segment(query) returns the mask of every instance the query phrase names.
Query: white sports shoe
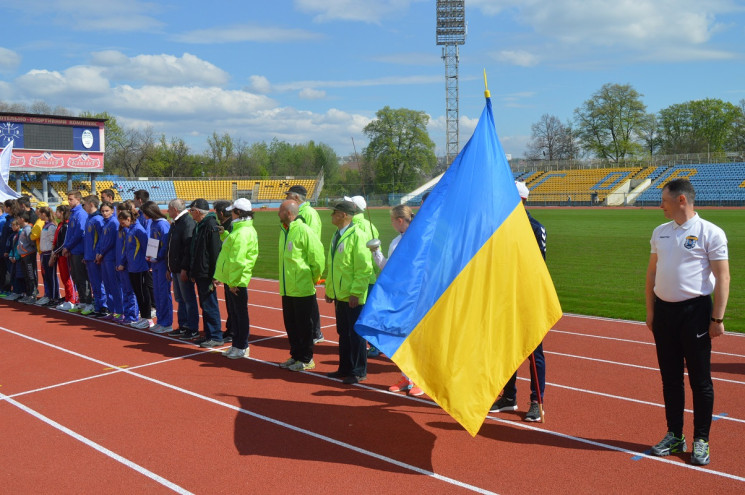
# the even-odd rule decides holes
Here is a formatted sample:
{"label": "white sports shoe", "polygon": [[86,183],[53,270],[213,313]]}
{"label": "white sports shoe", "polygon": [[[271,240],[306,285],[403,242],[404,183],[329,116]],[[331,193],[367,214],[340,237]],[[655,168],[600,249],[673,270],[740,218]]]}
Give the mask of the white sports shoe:
{"label": "white sports shoe", "polygon": [[149,329],[152,325],[152,321],[144,318],[140,318],[140,319],[130,324],[131,327],[139,329]]}
{"label": "white sports shoe", "polygon": [[74,306],[74,304],[68,301],[66,301],[56,306],[56,309],[60,310],[67,311],[71,310]]}

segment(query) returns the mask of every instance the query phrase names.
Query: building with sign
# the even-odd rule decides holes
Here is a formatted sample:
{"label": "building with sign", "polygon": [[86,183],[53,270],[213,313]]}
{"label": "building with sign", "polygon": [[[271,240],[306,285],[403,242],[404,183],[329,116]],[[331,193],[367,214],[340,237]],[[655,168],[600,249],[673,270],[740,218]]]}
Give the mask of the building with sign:
{"label": "building with sign", "polygon": [[105,131],[105,119],[0,112],[0,148],[4,148],[12,142],[12,155],[10,165],[10,172],[16,175],[16,191],[21,192],[21,173],[33,173],[41,176],[41,193],[43,202],[51,196],[48,184],[49,173],[66,173],[69,189],[72,189],[72,174],[84,174],[89,175],[93,192],[95,192],[95,177],[104,171]]}

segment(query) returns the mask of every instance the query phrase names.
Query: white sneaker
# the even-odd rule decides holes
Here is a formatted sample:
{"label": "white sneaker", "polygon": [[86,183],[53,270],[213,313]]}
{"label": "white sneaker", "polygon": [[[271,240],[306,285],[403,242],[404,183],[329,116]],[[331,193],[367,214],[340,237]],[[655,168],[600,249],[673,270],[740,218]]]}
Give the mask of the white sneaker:
{"label": "white sneaker", "polygon": [[50,299],[48,297],[44,296],[35,303],[40,306],[41,306],[45,305],[50,302]]}
{"label": "white sneaker", "polygon": [[228,350],[223,352],[222,355],[228,358],[233,359],[237,359],[247,357],[248,353],[248,349],[241,349],[231,346]]}
{"label": "white sneaker", "polygon": [[164,326],[157,324],[153,326],[149,329],[154,333],[159,334],[164,334],[172,332],[173,330],[172,326]]}
{"label": "white sneaker", "polygon": [[131,327],[139,329],[149,329],[152,325],[152,321],[144,318],[140,318],[140,319],[130,324]]}
{"label": "white sneaker", "polygon": [[88,315],[94,312],[95,311],[95,307],[91,304],[84,304],[82,310],[81,308],[80,314],[84,315]]}
{"label": "white sneaker", "polygon": [[56,309],[66,311],[70,311],[74,306],[74,304],[68,301],[66,301],[56,306]]}

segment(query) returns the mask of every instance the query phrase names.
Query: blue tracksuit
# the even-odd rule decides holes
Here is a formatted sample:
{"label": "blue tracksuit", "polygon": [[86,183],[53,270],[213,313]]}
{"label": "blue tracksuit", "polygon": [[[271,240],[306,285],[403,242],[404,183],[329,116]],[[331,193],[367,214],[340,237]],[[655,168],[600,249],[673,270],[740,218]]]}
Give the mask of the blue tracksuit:
{"label": "blue tracksuit", "polygon": [[129,230],[121,227],[117,231],[114,250],[115,258],[114,262],[116,266],[124,266],[125,270],[121,271],[116,270],[116,275],[122,296],[120,312],[124,317],[126,322],[138,321],[139,310],[134,292],[130,282],[128,270],[126,270],[126,239]]}
{"label": "blue tracksuit", "polygon": [[146,257],[146,251],[148,239],[148,235],[140,223],[135,222],[128,228],[125,243],[125,252],[124,265],[129,273],[136,273],[148,271],[149,267]]}
{"label": "blue tracksuit", "polygon": [[85,226],[85,234],[83,238],[83,259],[85,262],[89,281],[94,301],[94,309],[98,312],[107,310],[106,300],[107,296],[104,288],[102,274],[102,269],[101,265],[95,263],[95,258],[97,245],[100,239],[103,226],[103,216],[97,211],[90,215]]}
{"label": "blue tracksuit", "polygon": [[115,269],[115,256],[116,241],[119,228],[119,221],[113,214],[109,219],[104,219],[99,240],[96,246],[96,253],[101,255],[102,259],[100,264],[103,284],[106,295],[106,305],[110,312],[117,314],[122,314],[122,292]]}
{"label": "blue tracksuit", "polygon": [[156,309],[157,323],[163,327],[171,326],[173,322],[173,311],[171,291],[171,282],[167,279],[166,274],[168,272],[167,259],[167,253],[168,237],[170,229],[170,224],[164,219],[159,219],[152,222],[150,226],[150,238],[159,240],[159,246],[157,255],[154,261],[151,258],[151,263],[153,275],[154,297],[154,301]]}

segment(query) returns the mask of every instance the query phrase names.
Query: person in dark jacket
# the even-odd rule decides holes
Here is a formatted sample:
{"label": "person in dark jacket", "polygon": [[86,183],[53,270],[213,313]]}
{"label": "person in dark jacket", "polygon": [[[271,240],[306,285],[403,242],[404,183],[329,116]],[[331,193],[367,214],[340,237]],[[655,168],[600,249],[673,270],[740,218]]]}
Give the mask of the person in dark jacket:
{"label": "person in dark jacket", "polygon": [[196,223],[187,210],[184,201],[180,199],[174,199],[168,203],[168,214],[173,220],[168,240],[167,253],[167,261],[168,265],[167,276],[173,281],[173,293],[178,306],[177,314],[178,328],[171,332],[168,336],[189,340],[199,338],[199,312],[194,282],[189,278],[190,260],[190,247]]}
{"label": "person in dark jacket", "polygon": [[224,342],[221,330],[221,321],[216,290],[213,281],[217,259],[222,245],[219,233],[219,225],[215,213],[209,211],[209,205],[205,199],[199,197],[189,205],[189,212],[196,224],[190,247],[190,257],[189,276],[196,286],[203,319],[204,336],[194,342],[204,348],[222,346]]}

